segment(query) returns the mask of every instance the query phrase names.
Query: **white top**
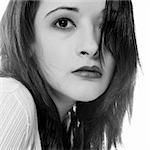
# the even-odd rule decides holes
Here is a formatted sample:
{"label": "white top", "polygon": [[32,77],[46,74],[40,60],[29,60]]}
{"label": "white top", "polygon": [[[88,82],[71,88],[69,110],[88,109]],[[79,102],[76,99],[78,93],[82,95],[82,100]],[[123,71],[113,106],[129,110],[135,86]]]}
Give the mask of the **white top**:
{"label": "white top", "polygon": [[0,150],[41,150],[41,146],[39,134],[38,130],[37,115],[35,104],[33,99],[30,93],[25,86],[18,81],[12,78],[0,78]]}

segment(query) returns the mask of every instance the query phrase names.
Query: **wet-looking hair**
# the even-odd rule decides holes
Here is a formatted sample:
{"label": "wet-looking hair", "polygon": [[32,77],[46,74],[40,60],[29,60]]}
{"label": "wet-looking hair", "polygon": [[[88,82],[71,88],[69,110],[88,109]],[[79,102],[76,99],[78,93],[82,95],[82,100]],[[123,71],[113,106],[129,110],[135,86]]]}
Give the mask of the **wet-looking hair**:
{"label": "wet-looking hair", "polygon": [[[131,116],[132,112],[132,104],[134,87],[138,61],[138,55],[134,27],[133,9],[131,0],[112,0],[114,1],[106,0],[106,4],[103,17],[103,24],[101,30],[101,36],[99,48],[100,54],[100,59],[102,59],[102,48],[111,52],[114,58],[116,63],[113,77],[107,89],[100,97],[93,101],[84,103],[85,102],[77,102],[77,107],[76,114],[72,115],[72,122],[70,128],[72,128],[74,132],[74,142],[73,149],[101,149],[106,144],[107,149],[110,150],[111,146],[117,147],[117,143],[121,143],[121,134],[123,119],[126,112]],[[63,127],[63,123],[61,123],[57,108],[50,96],[50,92],[51,88],[44,76],[41,70],[35,51],[31,49],[31,43],[35,40],[34,27],[34,19],[40,3],[38,0],[11,0],[9,3],[1,22],[0,27],[0,47],[1,65],[0,76],[11,77],[15,78],[25,85],[32,95],[36,106],[38,118],[38,125],[42,147],[42,149],[47,150],[53,148],[61,150],[62,149],[69,149],[70,145],[69,140],[69,133],[65,133]],[[77,120],[81,123],[79,128],[76,127]]]}

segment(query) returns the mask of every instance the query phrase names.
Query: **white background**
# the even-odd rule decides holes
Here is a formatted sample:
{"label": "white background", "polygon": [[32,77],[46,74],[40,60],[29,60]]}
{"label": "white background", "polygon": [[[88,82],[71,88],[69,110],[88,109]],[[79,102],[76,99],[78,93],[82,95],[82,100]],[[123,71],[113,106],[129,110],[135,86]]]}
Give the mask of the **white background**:
{"label": "white background", "polygon": [[[137,82],[135,90],[134,99],[133,112],[133,116],[131,122],[131,124],[128,123],[128,121],[127,117],[125,118],[123,131],[123,139],[124,145],[121,149],[120,147],[119,150],[150,150],[150,8],[150,4],[149,0],[133,0],[134,11],[136,31],[139,53],[142,69],[139,68],[137,79]],[[8,2],[8,0],[0,0],[0,18],[1,18]]]}

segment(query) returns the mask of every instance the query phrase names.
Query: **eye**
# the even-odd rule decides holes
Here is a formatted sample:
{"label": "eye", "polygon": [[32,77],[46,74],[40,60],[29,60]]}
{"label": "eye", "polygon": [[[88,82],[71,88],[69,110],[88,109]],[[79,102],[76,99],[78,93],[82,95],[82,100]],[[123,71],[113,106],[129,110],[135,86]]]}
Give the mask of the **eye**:
{"label": "eye", "polygon": [[75,23],[70,19],[68,18],[59,18],[58,20],[54,22],[54,26],[59,29],[64,29],[62,30],[70,29],[76,27]]}

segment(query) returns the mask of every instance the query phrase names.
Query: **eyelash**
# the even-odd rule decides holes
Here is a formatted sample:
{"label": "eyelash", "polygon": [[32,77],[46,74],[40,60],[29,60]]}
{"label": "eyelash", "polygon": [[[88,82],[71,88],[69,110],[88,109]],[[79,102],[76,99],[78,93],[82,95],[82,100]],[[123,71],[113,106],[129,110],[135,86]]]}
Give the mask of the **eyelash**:
{"label": "eyelash", "polygon": [[[61,30],[68,30],[74,28],[76,28],[76,26],[74,22],[70,19],[65,17],[61,18],[60,18],[55,21],[54,20],[53,27],[54,27]],[[65,21],[66,25],[67,26],[68,26],[69,23],[69,27],[65,27],[61,27],[59,23],[61,22],[59,21]]]}

